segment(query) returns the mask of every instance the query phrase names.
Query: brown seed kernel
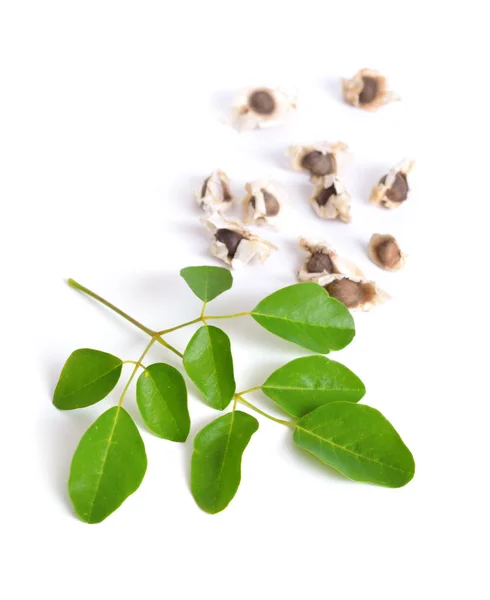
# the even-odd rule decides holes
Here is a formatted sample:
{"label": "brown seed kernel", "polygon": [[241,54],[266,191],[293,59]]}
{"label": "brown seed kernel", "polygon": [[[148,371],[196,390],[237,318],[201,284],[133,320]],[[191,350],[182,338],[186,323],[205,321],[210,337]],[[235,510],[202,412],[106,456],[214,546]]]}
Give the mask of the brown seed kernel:
{"label": "brown seed kernel", "polygon": [[335,157],[331,153],[325,154],[316,150],[306,154],[301,161],[301,166],[315,176],[323,176],[329,174],[334,173],[336,169]]}
{"label": "brown seed kernel", "polygon": [[[407,199],[409,189],[406,174],[398,172],[396,175],[395,180],[391,187],[386,191],[386,195],[388,199],[392,201],[401,203]],[[386,177],[383,179],[386,180]]]}
{"label": "brown seed kernel", "polygon": [[313,254],[307,263],[306,268],[309,273],[331,273],[335,272],[334,266],[331,259],[329,255],[321,252]]}
{"label": "brown seed kernel", "polygon": [[400,250],[396,241],[392,239],[388,239],[383,242],[377,246],[376,251],[377,256],[380,262],[388,267],[393,267],[399,260],[401,255]]}
{"label": "brown seed kernel", "polygon": [[228,250],[228,254],[229,258],[233,258],[235,255],[239,244],[244,236],[237,232],[229,229],[218,229],[215,235],[216,239],[224,244]]}
{"label": "brown seed kernel", "polygon": [[387,175],[383,176],[379,181],[377,185],[372,189],[369,201],[374,204],[380,205],[388,209],[393,209],[401,206],[407,200],[410,189],[408,182],[408,173],[413,169],[414,161],[404,159],[389,171]]}
{"label": "brown seed kernel", "polygon": [[331,196],[336,194],[335,186],[333,185],[331,186],[323,189],[317,197],[315,201],[319,204],[318,205],[322,206],[326,205],[328,201]]}
{"label": "brown seed kernel", "polygon": [[359,104],[367,104],[372,102],[376,97],[379,88],[377,79],[367,76],[362,78],[363,86],[362,90],[359,96]]}
{"label": "brown seed kernel", "polygon": [[[278,201],[273,194],[264,189],[260,189],[263,195],[265,206],[267,216],[275,216],[279,213],[280,205]],[[255,198],[253,195],[250,199],[251,206],[255,209]]]}
{"label": "brown seed kernel", "polygon": [[276,105],[275,101],[271,93],[265,90],[255,90],[249,97],[249,104],[252,110],[261,115],[269,115],[273,113],[275,109]]}
{"label": "brown seed kernel", "polygon": [[362,286],[360,283],[352,281],[349,279],[345,278],[335,280],[324,286],[329,295],[343,303],[347,308],[354,308],[360,304],[362,295]]}

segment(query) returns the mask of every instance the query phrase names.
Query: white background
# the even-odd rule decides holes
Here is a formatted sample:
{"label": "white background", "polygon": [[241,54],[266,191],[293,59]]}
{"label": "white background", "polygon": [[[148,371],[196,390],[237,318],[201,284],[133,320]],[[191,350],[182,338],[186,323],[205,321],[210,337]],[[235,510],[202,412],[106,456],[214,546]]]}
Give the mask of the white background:
{"label": "white background", "polygon": [[[3,598],[256,598],[488,598],[488,409],[488,83],[488,36],[481,2],[224,2],[3,1],[0,10],[0,170],[2,294],[1,544],[5,553],[0,584]],[[194,187],[215,167],[226,170],[239,197],[247,180],[266,177],[282,182],[289,193],[292,217],[280,233],[262,232],[281,248],[267,263],[236,272],[234,289],[212,303],[214,314],[248,310],[265,294],[292,282],[303,257],[295,245],[298,234],[331,241],[339,253],[355,261],[394,297],[390,304],[356,316],[357,336],[352,346],[335,355],[367,383],[365,402],[381,410],[399,431],[416,458],[417,475],[406,488],[391,490],[348,481],[292,447],[289,431],[263,419],[245,454],[241,486],[229,509],[214,517],[199,511],[188,490],[189,463],[194,433],[217,415],[191,393],[192,432],[186,445],[171,444],[143,431],[150,466],[139,490],[105,523],[90,527],[75,518],[65,490],[71,456],[85,428],[117,398],[74,413],[60,413],[50,403],[63,360],[77,347],[99,348],[135,360],[146,343],[144,334],[67,287],[63,279],[73,277],[102,294],[151,327],[167,327],[197,315],[200,305],[177,275],[181,266],[214,263],[193,197]],[[307,203],[310,185],[304,175],[289,171],[284,152],[289,144],[325,139],[348,142],[355,158],[345,172],[352,199],[353,224],[318,220]],[[284,128],[240,135],[224,123],[233,94],[247,85],[290,86],[299,92],[299,111]],[[239,389],[259,384],[274,368],[305,352],[268,334],[247,319],[223,324],[232,339]],[[339,82],[365,66],[384,72],[404,100],[370,115],[341,103]],[[417,159],[410,200],[395,212],[367,205],[370,187],[403,156]],[[373,232],[394,233],[409,256],[406,271],[394,274],[381,271],[366,256],[366,243]],[[178,363],[157,346],[150,358]],[[132,391],[125,404],[140,425]],[[185,330],[172,339],[182,349],[191,332]],[[272,403],[256,394],[252,400],[273,413]]]}

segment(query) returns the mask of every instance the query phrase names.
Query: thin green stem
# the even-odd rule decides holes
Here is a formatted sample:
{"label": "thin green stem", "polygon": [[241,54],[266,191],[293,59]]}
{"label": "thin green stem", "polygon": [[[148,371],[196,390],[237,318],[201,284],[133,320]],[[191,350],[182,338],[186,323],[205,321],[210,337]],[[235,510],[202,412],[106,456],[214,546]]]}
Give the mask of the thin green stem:
{"label": "thin green stem", "polygon": [[263,411],[257,407],[247,401],[238,394],[234,395],[238,400],[240,402],[265,417],[273,421],[291,428],[295,428],[295,424],[293,422],[279,419]]}
{"label": "thin green stem", "polygon": [[157,332],[158,335],[164,335],[169,333],[180,329],[191,325],[202,321],[202,320],[201,316],[197,318],[192,320],[176,326]]}
{"label": "thin green stem", "polygon": [[200,316],[201,321],[202,320],[204,319],[204,315],[207,304],[208,303],[204,301],[203,304]]}
{"label": "thin green stem", "polygon": [[169,350],[176,354],[178,356],[182,359],[183,358],[183,354],[174,347],[171,345],[158,334],[153,339],[158,342]]}
{"label": "thin green stem", "polygon": [[261,386],[256,386],[251,388],[236,393],[238,394],[236,395],[241,396],[245,394],[250,393],[254,391],[262,389],[261,388]]}
{"label": "thin green stem", "polygon": [[146,347],[138,361],[133,361],[135,362],[135,366],[121,394],[118,404],[119,407],[121,407],[126,394],[129,387],[138,369],[146,355],[157,338],[152,337],[150,341]]}
{"label": "thin green stem", "polygon": [[243,313],[238,313],[229,315],[217,316],[204,316],[203,319],[204,321],[216,319],[224,319],[235,318],[245,316],[249,316],[251,312],[241,312]]}
{"label": "thin green stem", "polygon": [[141,363],[137,361],[130,360],[126,360],[122,362],[124,363],[122,364],[134,364],[142,368],[142,369],[146,369],[146,367]]}
{"label": "thin green stem", "polygon": [[153,336],[157,333],[148,328],[111,303],[106,300],[97,294],[70,278],[67,282],[69,286],[82,292],[86,294],[104,305],[109,308],[134,325],[149,335]]}

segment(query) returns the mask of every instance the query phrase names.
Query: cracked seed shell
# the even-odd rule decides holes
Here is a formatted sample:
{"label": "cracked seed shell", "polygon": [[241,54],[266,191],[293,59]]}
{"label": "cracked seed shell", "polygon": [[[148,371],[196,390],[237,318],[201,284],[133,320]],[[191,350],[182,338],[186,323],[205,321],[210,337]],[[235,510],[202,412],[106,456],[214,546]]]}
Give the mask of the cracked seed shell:
{"label": "cracked seed shell", "polygon": [[243,202],[243,219],[245,223],[254,223],[258,225],[268,224],[273,225],[277,223],[281,216],[283,205],[287,200],[287,194],[280,185],[273,181],[267,180],[257,180],[259,181],[250,182],[245,185],[246,195]]}
{"label": "cracked seed shell", "polygon": [[309,254],[298,273],[298,281],[308,281],[317,280],[321,275],[344,274],[363,277],[362,271],[351,261],[346,259],[340,258],[334,250],[325,242],[316,243],[309,241],[304,238],[300,238],[299,242],[299,246]]}
{"label": "cracked seed shell", "polygon": [[362,69],[350,79],[343,79],[342,84],[343,96],[345,101],[352,105],[363,109],[372,111],[387,103],[399,100],[401,99],[387,88],[386,78],[376,71],[368,69]]}
{"label": "cracked seed shell", "polygon": [[344,143],[340,141],[332,144],[328,142],[320,142],[309,145],[297,146],[290,146],[285,154],[291,159],[291,165],[294,170],[308,172],[313,182],[327,175],[336,175],[340,172],[349,156],[348,151],[348,146]]}
{"label": "cracked seed shell", "polygon": [[368,245],[368,254],[372,261],[380,267],[389,271],[395,271],[399,270],[404,266],[406,254],[402,252],[396,239],[391,235],[373,234]]}
{"label": "cracked seed shell", "polygon": [[281,124],[289,115],[292,110],[296,108],[295,99],[283,90],[263,87],[258,87],[241,93],[234,101],[232,119],[235,128],[241,131],[250,131],[259,128],[263,128],[275,126]]}
{"label": "cracked seed shell", "polygon": [[356,310],[369,311],[375,306],[383,303],[390,299],[389,295],[378,287],[375,282],[359,277],[340,274],[333,274],[319,277],[315,280],[326,289],[330,296],[340,301],[350,310]]}
{"label": "cracked seed shell", "polygon": [[377,185],[373,188],[369,199],[370,203],[377,204],[389,209],[397,208],[407,200],[409,190],[410,190],[407,177],[409,172],[413,169],[414,161],[407,160],[406,158],[389,171],[389,173],[381,178]]}
{"label": "cracked seed shell", "polygon": [[319,217],[325,219],[334,219],[338,218],[345,223],[351,222],[350,207],[350,196],[346,190],[344,184],[340,178],[331,175],[318,179],[312,196],[310,202],[314,210]]}
{"label": "cracked seed shell", "polygon": [[196,199],[198,204],[205,212],[210,213],[218,211],[226,210],[232,206],[234,199],[230,190],[230,182],[228,177],[222,170],[216,170],[211,173],[204,181],[200,189],[196,193]]}
{"label": "cracked seed shell", "polygon": [[210,248],[212,254],[234,268],[239,268],[256,258],[262,263],[267,259],[271,251],[277,249],[273,244],[259,237],[252,234],[238,223],[224,219],[220,214],[215,213],[206,218],[202,219],[208,229],[213,235],[213,239]]}

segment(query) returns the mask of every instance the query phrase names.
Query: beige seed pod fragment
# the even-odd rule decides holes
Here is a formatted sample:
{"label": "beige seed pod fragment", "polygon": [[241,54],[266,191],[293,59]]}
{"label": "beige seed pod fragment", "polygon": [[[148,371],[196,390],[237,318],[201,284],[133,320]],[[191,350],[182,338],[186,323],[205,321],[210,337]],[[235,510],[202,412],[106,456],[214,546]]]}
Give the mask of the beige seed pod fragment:
{"label": "beige seed pod fragment", "polygon": [[359,277],[340,274],[333,274],[320,277],[315,281],[324,287],[331,297],[335,298],[341,302],[350,310],[358,310],[369,311],[375,306],[383,303],[390,299],[389,295],[378,287],[375,282]]}
{"label": "beige seed pod fragment", "polygon": [[397,101],[401,99],[387,88],[386,78],[376,71],[368,69],[362,69],[350,79],[342,79],[342,87],[344,100],[351,105],[367,110],[373,111],[390,102]]}
{"label": "beige seed pod fragment", "polygon": [[351,275],[360,277],[364,276],[361,270],[351,261],[346,259],[340,258],[334,250],[325,242],[316,243],[309,241],[304,238],[300,238],[299,242],[299,246],[307,252],[308,256],[305,261],[298,274],[299,281],[309,281],[316,280],[323,275],[342,274]]}
{"label": "beige seed pod fragment", "polygon": [[368,245],[368,254],[372,261],[380,267],[389,271],[396,271],[401,269],[405,263],[406,254],[402,252],[396,239],[391,235],[373,234]]}
{"label": "beige seed pod fragment", "polygon": [[240,93],[233,105],[233,111],[232,118],[235,128],[240,131],[250,131],[259,128],[263,128],[277,126],[284,122],[296,105],[295,99],[283,90],[263,87],[259,87]]}
{"label": "beige seed pod fragment", "polygon": [[267,259],[271,251],[277,249],[273,244],[259,237],[252,234],[238,223],[224,219],[220,214],[215,213],[203,220],[208,229],[213,235],[213,240],[210,249],[212,254],[234,268],[239,268],[256,258],[262,263]]}
{"label": "beige seed pod fragment", "polygon": [[413,169],[414,161],[404,159],[388,172],[389,173],[381,178],[377,185],[372,190],[369,201],[374,204],[380,205],[386,208],[391,209],[399,207],[402,203],[406,201],[408,196],[409,188],[407,177],[408,173]]}
{"label": "beige seed pod fragment", "polygon": [[232,206],[234,199],[230,190],[230,182],[228,177],[222,170],[216,170],[211,173],[204,181],[200,189],[196,193],[196,199],[199,205],[205,212],[210,213],[218,211],[226,210]]}
{"label": "beige seed pod fragment", "polygon": [[343,167],[349,156],[348,151],[348,146],[344,143],[340,141],[332,144],[328,142],[320,142],[309,145],[288,147],[286,154],[290,159],[292,168],[297,171],[303,171],[308,172],[311,176],[312,182],[327,175],[338,175]]}
{"label": "beige seed pod fragment", "polygon": [[280,185],[273,181],[267,180],[260,180],[247,183],[245,187],[247,193],[243,202],[243,220],[247,223],[275,225],[280,220],[284,202],[287,202],[287,194]]}
{"label": "beige seed pod fragment", "polygon": [[312,197],[310,198],[310,202],[314,210],[320,218],[327,219],[334,219],[338,218],[347,224],[351,221],[350,208],[350,196],[346,190],[343,182],[338,177],[331,175],[327,175],[317,181]]}

